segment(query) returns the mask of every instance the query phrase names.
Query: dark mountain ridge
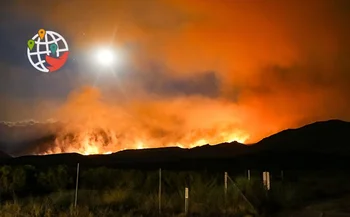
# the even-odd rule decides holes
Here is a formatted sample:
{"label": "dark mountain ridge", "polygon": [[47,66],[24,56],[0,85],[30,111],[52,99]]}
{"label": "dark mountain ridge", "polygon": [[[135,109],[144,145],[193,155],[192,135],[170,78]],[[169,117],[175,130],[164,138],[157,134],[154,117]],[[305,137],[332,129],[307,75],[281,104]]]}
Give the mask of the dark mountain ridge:
{"label": "dark mountain ridge", "polygon": [[321,121],[306,125],[302,127],[295,129],[289,129],[282,131],[278,133],[265,138],[255,144],[254,148],[261,150],[288,151],[297,151],[299,150],[313,152],[320,152],[327,153],[331,152],[342,153],[350,153],[350,143],[350,139],[348,135],[350,135],[350,122],[343,121],[339,120],[330,120],[326,121]]}
{"label": "dark mountain ridge", "polygon": [[1,160],[5,160],[11,158],[13,157],[1,151],[0,152],[0,162]]}
{"label": "dark mountain ridge", "polygon": [[[176,147],[146,149],[138,150],[126,150],[107,155],[95,155],[85,156],[74,153],[59,154],[40,156],[25,156],[2,160],[6,164],[29,164],[43,166],[48,166],[58,164],[74,165],[78,162],[86,166],[101,166],[123,168],[148,169],[164,168],[173,169],[233,169],[245,169],[282,168],[297,169],[317,168],[321,169],[328,168],[337,168],[350,169],[350,148],[349,144],[350,126],[350,122],[338,120],[331,120],[327,121],[322,121],[307,125],[300,128],[285,130],[271,136],[267,137],[256,143],[248,146],[236,142],[213,145],[207,145],[190,149],[184,149]],[[29,144],[35,144],[34,140]]]}

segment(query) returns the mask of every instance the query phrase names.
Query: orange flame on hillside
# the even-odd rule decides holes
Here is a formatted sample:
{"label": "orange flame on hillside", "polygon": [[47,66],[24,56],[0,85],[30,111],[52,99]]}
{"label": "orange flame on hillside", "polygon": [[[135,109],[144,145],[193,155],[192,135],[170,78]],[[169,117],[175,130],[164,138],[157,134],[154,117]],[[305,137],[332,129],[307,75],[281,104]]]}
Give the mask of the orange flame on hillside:
{"label": "orange flame on hillside", "polygon": [[170,101],[157,101],[150,99],[142,103],[134,103],[130,102],[120,105],[120,102],[105,102],[100,99],[100,92],[93,88],[86,88],[81,91],[72,93],[65,104],[58,109],[57,117],[62,123],[62,127],[59,132],[55,132],[56,138],[53,144],[47,144],[40,154],[69,153],[75,152],[86,155],[97,154],[107,154],[127,149],[139,149],[165,147],[172,147],[191,148],[208,144],[214,145],[225,142],[231,142],[235,141],[243,143],[251,139],[249,134],[241,129],[237,123],[240,114],[232,115],[232,106],[224,102],[220,104],[214,102],[209,99],[195,98],[190,102],[177,99]]}
{"label": "orange flame on hillside", "polygon": [[[54,145],[52,149],[40,154],[72,153],[79,153],[84,155],[103,154],[111,154],[111,153],[127,149],[142,149],[159,147],[156,142],[149,141],[137,140],[135,142],[127,144],[121,144],[121,142],[118,138],[116,134],[111,131],[101,133],[89,131],[85,131],[85,132],[78,134],[75,136],[69,136],[61,137],[57,138]],[[231,142],[236,141],[240,143],[244,143],[249,137],[249,135],[245,133],[223,133],[215,138],[197,139],[190,143],[176,142],[165,144],[161,147],[170,147],[191,148],[208,144],[216,144],[222,142]]]}

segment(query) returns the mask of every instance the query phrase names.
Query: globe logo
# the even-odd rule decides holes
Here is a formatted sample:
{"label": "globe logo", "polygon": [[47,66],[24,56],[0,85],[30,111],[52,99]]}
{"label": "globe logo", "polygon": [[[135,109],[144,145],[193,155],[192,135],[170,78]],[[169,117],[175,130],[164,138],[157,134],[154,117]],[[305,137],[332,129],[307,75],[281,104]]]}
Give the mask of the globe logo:
{"label": "globe logo", "polygon": [[51,31],[45,31],[44,29],[40,29],[37,34],[32,37],[32,39],[28,40],[27,45],[27,53],[28,59],[32,66],[38,70],[47,73],[56,71],[60,69],[64,65],[68,58],[69,52],[68,44],[64,38],[58,33]]}

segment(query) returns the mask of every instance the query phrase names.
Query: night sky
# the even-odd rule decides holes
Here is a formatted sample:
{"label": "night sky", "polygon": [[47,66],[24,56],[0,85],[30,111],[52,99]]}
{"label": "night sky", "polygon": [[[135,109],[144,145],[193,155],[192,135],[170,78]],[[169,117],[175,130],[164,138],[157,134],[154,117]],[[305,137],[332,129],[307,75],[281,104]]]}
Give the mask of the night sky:
{"label": "night sky", "polygon": [[[208,141],[219,142],[226,139],[228,134],[242,133],[248,137],[246,141],[253,142],[285,128],[296,127],[315,121],[336,118],[350,121],[350,1],[326,1],[220,0],[213,1],[193,0],[115,0],[111,1],[61,0],[50,1],[44,0],[8,0],[0,3],[0,120],[9,121],[59,119],[80,123],[93,119],[93,125],[112,127],[121,132],[136,128],[142,138],[161,140],[161,145],[172,141],[193,142],[204,138]],[[26,53],[26,42],[42,28],[58,32],[68,41],[70,53],[68,61],[61,70],[49,74],[39,72],[30,65]],[[99,66],[95,60],[95,52],[100,46],[109,47],[119,54],[119,63],[111,69]]]}

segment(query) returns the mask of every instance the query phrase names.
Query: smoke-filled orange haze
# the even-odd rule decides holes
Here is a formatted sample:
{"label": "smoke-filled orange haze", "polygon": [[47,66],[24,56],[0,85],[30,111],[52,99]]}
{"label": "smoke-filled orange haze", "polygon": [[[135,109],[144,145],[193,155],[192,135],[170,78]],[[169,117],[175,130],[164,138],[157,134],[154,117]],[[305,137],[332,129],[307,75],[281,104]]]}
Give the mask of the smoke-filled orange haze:
{"label": "smoke-filled orange haze", "polygon": [[[94,47],[113,43],[113,48],[123,50],[124,67],[111,70],[90,69],[89,61],[76,60],[79,67],[73,69],[66,67],[67,81],[75,86],[65,100],[38,98],[27,111],[22,111],[19,106],[10,108],[28,118],[39,113],[35,106],[49,101],[56,106],[48,110],[46,115],[69,124],[50,152],[76,151],[83,153],[105,153],[131,148],[174,146],[190,147],[236,140],[248,144],[256,142],[264,137],[284,129],[297,127],[314,121],[335,118],[348,120],[350,116],[349,107],[350,80],[349,5],[347,1],[306,1],[220,0],[214,1],[190,0],[156,0],[78,1],[63,1],[47,10],[51,3],[43,1],[41,5],[26,9],[32,13],[43,12],[35,16],[49,26],[54,26],[66,35],[76,54],[87,56]],[[103,146],[100,138],[85,139],[93,136],[97,128],[110,132],[108,143]],[[75,130],[81,137],[77,145],[65,140],[64,135]],[[21,105],[21,98],[12,100]],[[86,82],[88,76],[93,82]],[[7,110],[8,117],[13,114]]]}

